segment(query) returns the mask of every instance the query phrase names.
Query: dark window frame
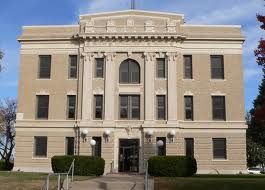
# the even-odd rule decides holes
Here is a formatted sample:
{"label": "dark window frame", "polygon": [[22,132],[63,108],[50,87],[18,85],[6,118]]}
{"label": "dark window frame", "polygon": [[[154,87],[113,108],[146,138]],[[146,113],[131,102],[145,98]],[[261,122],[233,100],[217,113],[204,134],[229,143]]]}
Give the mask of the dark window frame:
{"label": "dark window frame", "polygon": [[[73,137],[65,137],[65,155],[74,155],[75,153],[75,143],[74,145],[75,141],[75,138]],[[69,145],[70,142],[70,147]]]}
{"label": "dark window frame", "polygon": [[[119,97],[119,119],[122,120],[140,120],[141,116],[141,96],[139,95],[134,95],[120,94]],[[127,109],[127,117],[123,117],[121,116],[122,112],[121,109]],[[121,104],[122,98],[127,99],[127,104],[123,106]],[[133,114],[133,110],[138,110],[138,112],[135,112],[137,116],[138,117],[133,117],[134,113]],[[136,101],[137,106],[135,105],[133,105],[133,99],[137,99],[137,103]]]}
{"label": "dark window frame", "polygon": [[[213,138],[212,141],[213,155],[213,159],[222,160],[227,160],[227,139],[225,138]],[[218,141],[222,143],[223,143],[224,147],[217,147],[215,146],[220,146],[220,144],[216,145],[218,144],[216,144]]]}
{"label": "dark window frame", "polygon": [[[122,84],[140,84],[141,82],[141,70],[140,66],[138,62],[132,59],[127,59],[120,64],[119,69],[119,83]],[[135,82],[133,78],[134,74],[132,73],[137,73],[137,78]],[[125,81],[124,82],[122,77],[125,72],[125,74],[127,73]],[[134,66],[137,70],[137,72],[134,72],[133,68]],[[125,69],[124,71],[121,69]]]}
{"label": "dark window frame", "polygon": [[[185,140],[185,155],[188,156],[194,157],[194,138],[187,138],[183,139]],[[191,146],[191,147],[188,146],[192,145]]]}
{"label": "dark window frame", "polygon": [[[50,55],[39,55],[38,73],[38,79],[51,79],[51,70],[52,56]],[[47,59],[47,57],[49,61],[47,66],[46,64],[45,66],[45,62],[43,62],[44,60],[42,59]],[[45,69],[46,71],[48,73],[45,73]]]}
{"label": "dark window frame", "polygon": [[[211,55],[210,58],[211,62],[210,60],[211,64],[211,79],[216,80],[224,80],[225,76],[224,60],[224,56],[222,55]],[[221,65],[219,67],[215,67],[213,60],[214,59],[216,59],[219,58],[221,59]],[[215,72],[218,71],[219,69],[219,72],[216,77],[215,73],[216,74]]]}
{"label": "dark window frame", "polygon": [[[78,67],[78,56],[76,55],[69,55],[69,59],[68,57],[69,61],[68,60],[69,64],[68,77],[70,79],[77,79]],[[75,59],[74,66],[73,63],[73,59]]]}
{"label": "dark window frame", "polygon": [[[225,96],[212,96],[212,119],[216,121],[226,121],[226,100]],[[216,102],[214,101],[217,101],[217,98],[221,98],[223,102],[223,106],[221,107],[216,107],[215,104]],[[220,117],[218,119],[217,115],[219,114],[220,115],[220,114],[224,116],[222,118]],[[222,113],[216,113],[216,111],[220,111],[221,109]]]}
{"label": "dark window frame", "polygon": [[93,149],[94,152],[94,156],[101,157],[102,155],[102,137],[98,137],[95,136],[91,138],[96,141],[96,143],[94,147],[93,146],[94,150]]}
{"label": "dark window frame", "polygon": [[[48,120],[49,118],[49,103],[50,103],[49,99],[50,99],[49,95],[37,95],[36,98],[37,102],[36,100],[36,119],[41,120]],[[46,101],[47,105],[40,105],[45,103],[41,102],[40,103],[41,98],[47,98],[47,103]],[[40,113],[44,111],[47,113]],[[44,114],[43,116],[40,114]]]}
{"label": "dark window frame", "polygon": [[[103,120],[104,116],[104,98],[102,94],[98,94],[94,95],[94,119],[97,120]],[[101,112],[101,117],[97,117],[97,113],[98,111]],[[99,105],[97,105],[97,104],[100,99],[101,104]]]}
{"label": "dark window frame", "polygon": [[[95,78],[101,79],[104,79],[105,61],[105,59],[103,58],[95,58],[95,76],[94,74]],[[99,65],[99,63],[101,64],[103,65]],[[101,61],[103,62],[98,62]]]}
{"label": "dark window frame", "polygon": [[[67,119],[72,119],[73,121],[76,117],[76,95],[67,95]],[[71,102],[72,101],[70,98],[74,98],[74,101],[75,102]],[[73,111],[73,117],[70,116],[70,113],[71,115]],[[70,105],[70,103],[74,103],[74,105]]]}
{"label": "dark window frame", "polygon": [[[184,106],[185,120],[189,121],[193,121],[194,119],[194,109],[193,96],[187,95],[188,96],[184,96]],[[191,100],[191,104],[189,107],[187,104],[188,102],[187,101],[189,97]],[[191,118],[186,117],[188,116],[187,112],[190,111],[191,115]]]}
{"label": "dark window frame", "polygon": [[[166,103],[167,105],[166,101],[167,103],[166,95],[156,95],[156,119],[159,120],[166,120],[167,115],[166,110],[167,112]],[[164,105],[160,105],[161,102],[159,102],[160,100],[158,99],[162,98],[164,102],[163,101]],[[164,114],[163,115],[163,116],[160,117],[160,113],[161,109]]]}
{"label": "dark window frame", "polygon": [[[184,70],[184,79],[193,79],[193,62],[192,55],[185,55],[183,56],[184,60],[183,64]],[[190,60],[189,64],[190,64],[189,66],[187,61],[186,63],[186,58],[189,58]]]}
{"label": "dark window frame", "polygon": [[168,138],[164,137],[156,137],[156,142],[159,142],[157,141],[162,140],[164,144],[162,145],[164,146],[158,147],[157,148],[157,156],[166,156],[167,155],[166,146],[167,148],[166,143],[166,139]]}
{"label": "dark window frame", "polygon": [[[164,58],[157,58],[156,61],[156,78],[161,79],[165,79],[166,77],[166,59]],[[162,66],[158,64],[163,63],[162,68],[163,66],[162,70],[160,67]],[[164,60],[161,62],[159,61]]]}
{"label": "dark window frame", "polygon": [[[46,136],[34,136],[34,157],[47,158],[48,154],[48,137]],[[43,150],[37,149],[39,148],[43,148]],[[39,139],[42,142],[38,142]],[[45,147],[40,147],[43,146]]]}

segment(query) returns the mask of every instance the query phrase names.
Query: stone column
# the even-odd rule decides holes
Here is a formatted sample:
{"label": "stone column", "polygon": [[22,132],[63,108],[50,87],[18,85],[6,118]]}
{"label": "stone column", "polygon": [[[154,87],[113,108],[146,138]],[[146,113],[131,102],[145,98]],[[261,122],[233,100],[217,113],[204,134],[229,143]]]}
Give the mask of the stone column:
{"label": "stone column", "polygon": [[106,59],[105,74],[105,114],[104,123],[108,125],[114,123],[115,103],[114,105],[115,95],[115,82],[116,74],[115,57],[116,56],[115,53],[106,53],[105,55]]}
{"label": "stone column", "polygon": [[153,53],[146,53],[144,54],[145,58],[145,123],[150,123],[154,122],[155,118],[155,102],[154,91],[155,73],[155,54]]}
{"label": "stone column", "polygon": [[93,70],[94,54],[92,53],[85,53],[83,54],[84,58],[83,77],[83,85],[82,104],[82,120],[85,121],[91,121],[92,119],[93,110],[92,109],[92,76]]}
{"label": "stone column", "polygon": [[169,52],[165,55],[167,55],[168,69],[168,103],[167,101],[168,107],[168,123],[176,123],[177,121],[177,59],[176,61],[177,53],[175,52]]}

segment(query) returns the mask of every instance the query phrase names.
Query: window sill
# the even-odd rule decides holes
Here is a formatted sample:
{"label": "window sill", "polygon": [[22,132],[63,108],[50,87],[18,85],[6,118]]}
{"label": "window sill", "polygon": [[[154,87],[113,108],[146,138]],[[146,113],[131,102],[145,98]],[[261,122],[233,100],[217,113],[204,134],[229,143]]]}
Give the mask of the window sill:
{"label": "window sill", "polygon": [[76,78],[69,78],[65,80],[72,81],[76,81],[78,79]]}
{"label": "window sill", "polygon": [[50,158],[46,157],[35,157],[35,156],[31,158],[34,160],[48,160]]}
{"label": "window sill", "polygon": [[35,120],[40,121],[48,121],[50,119],[46,118],[35,118]]}
{"label": "window sill", "polygon": [[142,86],[142,84],[140,83],[117,83],[121,86]]}
{"label": "window sill", "polygon": [[190,82],[195,81],[195,79],[188,79],[184,78],[181,80],[185,81],[189,81]]}
{"label": "window sill", "polygon": [[210,82],[225,82],[227,80],[225,79],[210,79]]}
{"label": "window sill", "polygon": [[43,81],[48,81],[53,79],[50,78],[36,78],[36,80]]}
{"label": "window sill", "polygon": [[167,81],[167,78],[155,78],[155,80],[166,81]]}
{"label": "window sill", "polygon": [[93,80],[100,80],[104,81],[106,79],[102,78],[98,78],[94,77]]}
{"label": "window sill", "polygon": [[212,161],[215,161],[219,162],[224,161],[230,161],[227,159],[220,159],[222,158],[219,159],[215,158],[217,159],[212,159]]}

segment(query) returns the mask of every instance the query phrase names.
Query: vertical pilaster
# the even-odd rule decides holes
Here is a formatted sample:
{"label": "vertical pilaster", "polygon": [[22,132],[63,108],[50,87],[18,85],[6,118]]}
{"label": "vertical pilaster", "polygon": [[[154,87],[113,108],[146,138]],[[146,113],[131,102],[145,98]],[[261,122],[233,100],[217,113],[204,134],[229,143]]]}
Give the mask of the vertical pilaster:
{"label": "vertical pilaster", "polygon": [[84,56],[83,77],[83,85],[82,104],[82,120],[87,121],[91,121],[92,119],[93,110],[92,109],[92,79],[94,56],[92,53],[84,53],[83,56]]}
{"label": "vertical pilaster", "polygon": [[145,58],[145,121],[146,123],[150,123],[154,121],[155,119],[155,114],[154,116],[155,110],[154,91],[155,72],[155,54],[153,53],[146,53],[144,54]]}
{"label": "vertical pilaster", "polygon": [[106,58],[105,81],[105,121],[103,121],[107,124],[110,124],[114,122],[115,104],[114,105],[115,93],[115,79],[116,75],[115,56],[116,56],[115,53],[106,53],[105,56]]}
{"label": "vertical pilaster", "polygon": [[167,53],[168,71],[168,111],[168,123],[176,123],[177,121],[177,59],[176,61],[177,53],[175,52],[170,52],[168,53]]}

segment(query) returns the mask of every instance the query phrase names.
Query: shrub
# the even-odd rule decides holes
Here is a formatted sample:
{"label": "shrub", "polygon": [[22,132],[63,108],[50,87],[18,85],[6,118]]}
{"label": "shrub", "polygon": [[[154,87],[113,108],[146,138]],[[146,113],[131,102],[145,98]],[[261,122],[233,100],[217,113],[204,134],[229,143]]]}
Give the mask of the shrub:
{"label": "shrub", "polygon": [[74,173],[75,175],[84,176],[99,176],[103,174],[105,165],[105,160],[99,157],[89,156],[53,156],[51,160],[52,168],[54,173],[67,173],[74,158],[75,160],[74,169]]}
{"label": "shrub", "polygon": [[185,177],[194,175],[197,171],[197,164],[195,159],[191,157],[181,156],[153,156],[155,157],[151,157],[148,161],[148,169],[150,176],[169,177]]}
{"label": "shrub", "polygon": [[12,163],[6,164],[4,160],[0,160],[0,171],[11,171],[13,168],[14,164]]}

